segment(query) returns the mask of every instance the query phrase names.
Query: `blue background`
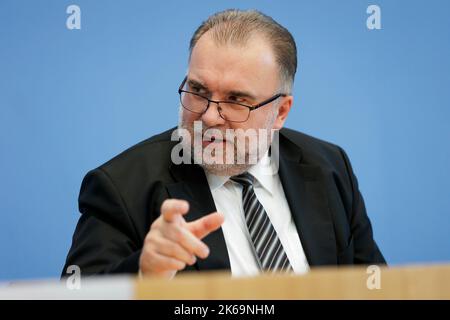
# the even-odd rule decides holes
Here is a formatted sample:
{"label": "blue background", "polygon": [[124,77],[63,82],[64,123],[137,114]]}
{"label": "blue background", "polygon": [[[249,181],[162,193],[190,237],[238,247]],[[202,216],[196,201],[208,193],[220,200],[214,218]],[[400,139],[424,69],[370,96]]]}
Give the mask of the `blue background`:
{"label": "blue background", "polygon": [[[375,237],[391,265],[450,261],[450,127],[448,123],[450,112],[450,1],[348,1],[157,1],[34,1],[0,0],[0,280],[59,277],[78,217],[77,198],[81,181],[85,173],[130,146],[176,124],[178,108],[177,88],[187,69],[188,42],[195,28],[210,14],[229,7],[256,8],[272,16],[292,32],[299,48],[299,67],[294,90],[295,103],[286,125],[341,145],[350,156],[374,227]],[[366,26],[368,4],[377,4],[381,6],[382,30],[369,31]],[[73,3],[81,7],[81,30],[68,30],[66,8]]]}

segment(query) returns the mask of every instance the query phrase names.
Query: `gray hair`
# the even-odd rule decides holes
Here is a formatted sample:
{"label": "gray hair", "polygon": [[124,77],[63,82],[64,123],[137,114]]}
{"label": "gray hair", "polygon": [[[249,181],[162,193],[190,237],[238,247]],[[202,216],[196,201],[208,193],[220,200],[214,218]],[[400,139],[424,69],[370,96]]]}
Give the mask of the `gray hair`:
{"label": "gray hair", "polygon": [[215,42],[219,44],[244,44],[256,33],[260,34],[268,40],[272,47],[277,62],[279,67],[281,89],[287,94],[291,94],[292,88],[297,67],[297,51],[295,41],[291,33],[272,18],[256,10],[248,10],[244,11],[235,9],[229,9],[215,14],[211,16],[199,26],[192,36],[189,49],[190,52],[189,59],[193,49],[202,35],[211,29],[211,34]]}

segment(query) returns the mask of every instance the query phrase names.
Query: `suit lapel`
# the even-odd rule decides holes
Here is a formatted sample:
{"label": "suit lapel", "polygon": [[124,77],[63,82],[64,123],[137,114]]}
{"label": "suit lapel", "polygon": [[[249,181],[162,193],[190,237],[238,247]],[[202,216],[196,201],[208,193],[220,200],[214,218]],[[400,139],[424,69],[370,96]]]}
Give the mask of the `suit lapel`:
{"label": "suit lapel", "polygon": [[337,253],[335,235],[331,213],[328,206],[328,201],[326,196],[323,175],[321,168],[301,162],[302,155],[299,147],[280,134],[280,155],[279,174],[287,200],[308,262],[311,266],[328,265],[337,264]]}
{"label": "suit lapel", "polygon": [[[176,182],[168,185],[166,187],[171,198],[183,199],[188,201],[190,205],[190,209],[185,217],[186,221],[193,221],[217,210],[216,209],[209,187],[206,177],[203,170],[200,166],[192,164],[188,165],[184,164],[178,165],[172,165],[170,169],[172,175]],[[199,270],[224,269],[230,269],[230,264],[224,236],[221,227],[219,229],[211,233],[202,240],[211,249],[209,256],[205,259],[197,259],[197,266]]]}

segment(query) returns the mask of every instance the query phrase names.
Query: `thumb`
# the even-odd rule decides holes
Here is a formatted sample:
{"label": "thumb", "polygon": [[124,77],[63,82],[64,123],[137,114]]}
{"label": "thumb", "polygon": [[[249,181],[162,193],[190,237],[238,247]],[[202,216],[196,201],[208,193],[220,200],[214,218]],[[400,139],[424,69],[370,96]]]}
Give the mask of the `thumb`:
{"label": "thumb", "polygon": [[184,200],[174,199],[167,199],[162,203],[161,208],[161,214],[163,218],[166,222],[173,222],[179,220],[183,220],[181,215],[184,215],[188,212],[189,208],[189,204],[188,202]]}
{"label": "thumb", "polygon": [[216,230],[221,226],[224,221],[224,214],[217,212],[215,212],[194,221],[187,223],[186,225],[189,231],[193,234],[199,239],[206,237],[210,233]]}

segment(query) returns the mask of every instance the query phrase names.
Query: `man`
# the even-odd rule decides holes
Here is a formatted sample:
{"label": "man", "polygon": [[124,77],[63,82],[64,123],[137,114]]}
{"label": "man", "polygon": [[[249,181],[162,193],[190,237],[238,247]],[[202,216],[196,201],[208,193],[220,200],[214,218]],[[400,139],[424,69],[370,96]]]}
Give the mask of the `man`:
{"label": "man", "polygon": [[[227,10],[213,15],[198,28],[191,39],[188,73],[179,88],[180,102],[180,119],[178,130],[172,129],[138,144],[86,175],[83,181],[79,198],[79,209],[82,214],[76,229],[63,273],[69,265],[79,265],[83,274],[136,273],[172,278],[178,271],[226,269],[236,276],[276,271],[302,273],[315,266],[386,263],[373,238],[371,225],[348,158],[342,149],[334,145],[282,127],[293,104],[292,87],[297,66],[296,45],[290,33],[271,18],[256,11]],[[247,133],[252,130],[258,133],[256,143]]]}

